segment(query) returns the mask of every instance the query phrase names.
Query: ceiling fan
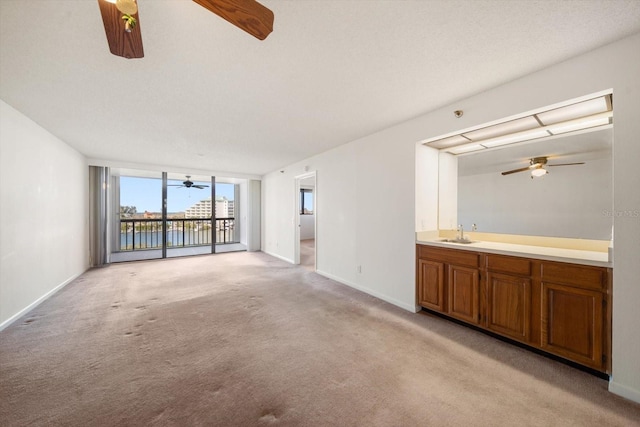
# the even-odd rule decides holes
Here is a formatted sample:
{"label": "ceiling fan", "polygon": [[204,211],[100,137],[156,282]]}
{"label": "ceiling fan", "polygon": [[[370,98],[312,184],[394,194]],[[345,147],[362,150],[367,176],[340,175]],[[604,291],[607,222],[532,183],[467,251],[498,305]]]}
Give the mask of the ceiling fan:
{"label": "ceiling fan", "polygon": [[168,186],[174,186],[180,188],[184,188],[182,187],[188,188],[192,188],[203,189],[207,187],[209,187],[209,185],[194,184],[194,182],[190,181],[190,176],[186,174],[186,181],[183,181],[182,185],[178,184],[168,184]]}
{"label": "ceiling fan", "polygon": [[[140,58],[144,57],[138,10],[137,0],[98,0],[99,5],[110,50],[112,54],[126,58]],[[270,10],[255,0],[193,0],[198,4],[221,17],[237,27],[263,41],[273,30],[274,13]]]}
{"label": "ceiling fan", "polygon": [[531,171],[531,178],[543,176],[549,172],[544,168],[545,164],[548,167],[562,166],[579,165],[586,164],[583,162],[568,163],[556,164],[547,164],[549,157],[543,156],[541,157],[536,157],[529,159],[530,165],[526,167],[516,169],[507,171],[501,173],[503,176],[515,173],[527,171]]}

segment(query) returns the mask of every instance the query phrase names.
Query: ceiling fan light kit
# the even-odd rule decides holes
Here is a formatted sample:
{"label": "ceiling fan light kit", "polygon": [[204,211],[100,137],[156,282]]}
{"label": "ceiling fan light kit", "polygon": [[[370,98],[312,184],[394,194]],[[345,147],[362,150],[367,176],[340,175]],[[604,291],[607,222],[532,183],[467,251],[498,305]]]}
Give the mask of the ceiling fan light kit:
{"label": "ceiling fan light kit", "polygon": [[[144,57],[141,32],[139,24],[138,7],[136,0],[97,0],[100,8],[106,35],[110,50],[113,55],[120,56],[128,59]],[[274,14],[271,10],[254,0],[194,0],[194,2],[262,41],[273,31]]]}
{"label": "ceiling fan light kit", "polygon": [[536,168],[531,171],[531,177],[532,179],[535,177],[541,177],[547,174],[549,172],[541,166],[537,168]]}
{"label": "ceiling fan light kit", "polygon": [[106,0],[110,3],[115,4],[118,10],[125,15],[135,15],[138,11],[136,0]]}

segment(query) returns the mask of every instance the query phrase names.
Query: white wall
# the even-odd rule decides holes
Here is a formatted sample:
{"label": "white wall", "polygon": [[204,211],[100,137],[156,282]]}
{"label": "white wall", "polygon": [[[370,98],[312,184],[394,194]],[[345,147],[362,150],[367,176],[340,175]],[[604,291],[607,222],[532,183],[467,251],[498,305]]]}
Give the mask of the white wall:
{"label": "white wall", "polygon": [[439,156],[439,174],[438,178],[439,204],[439,228],[445,230],[455,230],[460,222],[458,219],[458,162],[457,157],[449,153],[441,152]]}
{"label": "white wall", "polygon": [[304,215],[299,215],[300,219],[300,240],[315,239],[315,215],[311,214],[306,214]]}
{"label": "white wall", "polygon": [[603,213],[611,210],[613,204],[612,169],[611,156],[598,159],[590,159],[586,165],[551,168],[549,174],[539,178],[531,179],[530,173],[523,173],[503,176],[498,172],[459,176],[458,181],[458,221],[469,232],[473,223],[478,224],[478,231],[512,234],[607,240],[611,238],[612,219]]}
{"label": "white wall", "polygon": [[88,167],[84,157],[51,134],[4,102],[0,101],[0,310],[0,330],[52,293],[72,280],[85,271],[89,265],[88,211]]}
{"label": "white wall", "polygon": [[433,231],[438,229],[438,180],[433,180],[433,172],[438,170],[439,156],[439,151],[433,148],[425,146],[421,144],[416,144],[415,185],[415,208],[416,218],[415,231]]}
{"label": "white wall", "polygon": [[415,152],[414,144],[397,144],[393,133],[381,133],[337,148],[328,152],[284,168],[284,172],[276,171],[263,177],[263,251],[292,262],[294,257],[294,232],[292,216],[298,196],[295,192],[295,176],[303,174],[305,166],[318,172],[316,186],[317,231],[316,242],[317,272],[384,299],[409,310],[415,310],[413,269],[415,248],[414,172]]}
{"label": "white wall", "polygon": [[[640,192],[636,187],[640,180],[640,169],[636,166],[640,155],[640,122],[637,118],[640,113],[640,34],[634,36],[511,82],[311,158],[266,175],[263,182],[263,251],[290,261],[294,257],[293,236],[294,175],[303,173],[304,164],[318,171],[319,181],[317,239],[318,272],[410,310],[415,308],[414,260],[415,190],[415,144],[424,139],[479,125],[589,94],[612,88],[615,100],[614,155],[614,209],[622,214],[614,219],[615,226],[613,312],[613,374],[609,389],[640,403],[640,312],[637,307],[640,296],[640,219],[632,213],[640,211]],[[464,117],[457,119],[453,113],[457,108],[465,111]],[[358,264],[362,266],[362,274],[356,273]],[[437,180],[437,170],[431,178]]]}

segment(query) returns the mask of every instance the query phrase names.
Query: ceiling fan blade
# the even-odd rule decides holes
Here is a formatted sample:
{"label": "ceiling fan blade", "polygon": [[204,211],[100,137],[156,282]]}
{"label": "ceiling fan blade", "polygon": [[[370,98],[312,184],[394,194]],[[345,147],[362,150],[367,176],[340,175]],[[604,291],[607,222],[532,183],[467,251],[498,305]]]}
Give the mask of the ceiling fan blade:
{"label": "ceiling fan blade", "polygon": [[273,30],[274,15],[272,11],[254,0],[194,0],[195,2],[226,20],[241,29],[259,39],[264,40]]}
{"label": "ceiling fan blade", "polygon": [[507,175],[520,172],[527,171],[533,168],[530,166],[526,166],[528,167],[525,167],[508,171],[503,172],[500,174],[505,175]]}
{"label": "ceiling fan blade", "polygon": [[561,166],[578,165],[582,165],[586,163],[584,162],[574,162],[576,163],[572,163],[556,164],[550,164],[546,166]]}
{"label": "ceiling fan blade", "polygon": [[193,185],[190,187],[194,188],[203,189],[206,187],[210,187],[207,185]]}
{"label": "ceiling fan blade", "polygon": [[120,56],[128,59],[135,58],[143,58],[144,54],[140,26],[139,14],[130,15],[136,20],[136,24],[132,27],[130,32],[125,31],[125,20],[122,19],[123,13],[119,11],[115,4],[105,0],[98,0],[106,35],[110,50],[113,55]]}

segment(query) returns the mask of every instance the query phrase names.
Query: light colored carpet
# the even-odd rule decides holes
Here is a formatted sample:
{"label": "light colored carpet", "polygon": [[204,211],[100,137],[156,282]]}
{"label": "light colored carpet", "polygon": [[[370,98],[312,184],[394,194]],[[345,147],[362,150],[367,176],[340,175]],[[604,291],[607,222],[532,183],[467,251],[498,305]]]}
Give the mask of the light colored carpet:
{"label": "light colored carpet", "polygon": [[300,241],[300,265],[306,269],[310,271],[315,271],[315,239],[306,239]]}
{"label": "light colored carpet", "polygon": [[117,425],[233,426],[274,425],[301,426],[397,426],[418,425],[447,426],[638,426],[640,406],[608,393],[606,381],[436,317],[410,313],[367,295],[261,253],[236,253],[120,264],[89,271],[0,334],[0,425],[5,426],[44,425],[86,426]]}

